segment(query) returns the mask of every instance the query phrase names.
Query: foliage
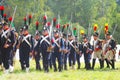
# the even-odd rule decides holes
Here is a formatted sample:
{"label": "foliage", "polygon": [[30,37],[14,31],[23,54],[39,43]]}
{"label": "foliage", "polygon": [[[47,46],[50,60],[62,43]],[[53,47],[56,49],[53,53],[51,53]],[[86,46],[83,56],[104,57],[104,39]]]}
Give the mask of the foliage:
{"label": "foliage", "polygon": [[[117,25],[117,29],[116,29],[114,34],[113,35],[116,40],[120,43],[120,39],[119,41],[120,36],[116,35],[119,33],[120,27],[120,19],[119,21],[120,13],[120,0],[7,0],[2,3],[4,6],[5,4],[5,13],[9,14],[7,15],[11,17],[14,11],[15,6],[17,5],[17,11],[16,13],[14,22],[16,27],[17,31],[19,31],[20,27],[23,27],[23,18],[28,15],[31,14],[33,15],[32,22],[29,29],[32,34],[34,34],[35,30],[35,22],[38,20],[40,22],[40,26],[39,30],[43,29],[42,28],[42,20],[45,13],[47,14],[48,20],[50,23],[53,18],[54,17],[58,18],[58,15],[60,15],[60,24],[63,25],[70,22],[73,24],[74,24],[78,23],[79,25],[84,27],[87,34],[89,30],[88,31],[89,26],[92,29],[94,24],[98,24],[99,28],[99,32],[101,32],[101,36],[99,37],[103,38],[104,36],[104,27],[105,23],[108,23],[109,25],[109,29],[111,33],[113,33],[115,26],[116,25]],[[92,34],[92,31],[91,32]]]}

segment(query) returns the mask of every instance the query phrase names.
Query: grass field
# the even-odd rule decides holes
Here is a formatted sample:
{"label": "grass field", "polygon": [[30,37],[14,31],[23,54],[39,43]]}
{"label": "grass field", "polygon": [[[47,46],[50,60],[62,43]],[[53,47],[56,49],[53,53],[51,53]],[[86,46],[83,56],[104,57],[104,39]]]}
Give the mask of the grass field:
{"label": "grass field", "polygon": [[18,60],[15,65],[15,68],[14,73],[8,74],[4,74],[1,70],[0,73],[0,80],[120,80],[120,62],[116,62],[116,68],[118,68],[117,70],[113,70],[105,69],[100,70],[98,65],[97,63],[94,71],[90,70],[92,71],[87,71],[84,69],[83,68],[84,65],[83,62],[80,70],[75,69],[77,70],[71,70],[69,69],[68,71],[58,72],[53,72],[53,70],[49,70],[51,71],[48,73],[44,73],[44,71],[36,71],[35,69],[35,65],[34,61],[31,61],[31,65],[30,72],[28,73],[22,71],[21,72],[20,67]]}

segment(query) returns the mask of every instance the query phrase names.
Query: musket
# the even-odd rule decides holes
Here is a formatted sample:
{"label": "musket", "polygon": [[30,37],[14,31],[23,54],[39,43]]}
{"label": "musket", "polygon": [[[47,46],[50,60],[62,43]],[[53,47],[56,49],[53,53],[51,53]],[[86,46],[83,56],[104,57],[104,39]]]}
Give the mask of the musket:
{"label": "musket", "polygon": [[10,26],[10,28],[14,20],[15,14],[17,9],[17,5],[16,4],[14,11],[12,18],[12,20]]}
{"label": "musket", "polygon": [[45,11],[44,15],[45,13],[44,17],[45,15],[46,19],[43,25],[45,28],[47,21],[47,15]]}
{"label": "musket", "polygon": [[51,41],[53,35],[52,32],[53,34],[52,30],[53,32],[53,19],[50,26],[49,36]]}
{"label": "musket", "polygon": [[99,33],[99,37],[98,35],[99,38],[103,27],[102,25],[101,27],[98,33]]}
{"label": "musket", "polygon": [[72,12],[71,14],[71,18],[69,23],[70,25],[70,30],[72,33],[72,37],[74,34],[73,35],[72,24]]}
{"label": "musket", "polygon": [[[58,24],[60,24],[60,14],[58,12]],[[60,33],[60,28],[59,31]]]}
{"label": "musket", "polygon": [[68,31],[69,27],[69,24],[67,24],[67,32],[66,41],[66,45],[68,49],[68,33],[69,29]]}
{"label": "musket", "polygon": [[116,24],[114,29],[112,35],[113,36],[117,28],[117,24]]}
{"label": "musket", "polygon": [[[10,29],[9,30],[8,35],[4,38],[6,38],[5,46],[8,42],[12,42],[11,41],[9,38],[9,37],[11,34],[10,33],[11,29]],[[12,18],[13,16],[12,22],[11,20],[10,28],[11,28],[12,23],[13,23],[14,18],[16,11],[17,7],[16,5]]]}
{"label": "musket", "polygon": [[70,29],[70,23],[72,19],[72,16],[69,22],[69,24],[67,24],[67,37],[66,44],[68,47],[68,36]]}
{"label": "musket", "polygon": [[79,35],[80,28],[78,28],[78,34],[77,32],[78,39],[78,43],[79,41],[80,33]]}
{"label": "musket", "polygon": [[[14,10],[14,12],[12,18],[13,18],[10,24],[10,27],[11,29],[12,22],[13,24],[15,13],[16,13],[17,5]],[[11,41],[7,38],[10,36],[8,36],[5,38],[7,39],[6,44],[8,40],[9,41]],[[10,29],[9,30],[8,35],[10,35]]]}
{"label": "musket", "polygon": [[88,31],[88,41],[90,41],[91,31],[91,27],[89,22]]}
{"label": "musket", "polygon": [[[49,30],[50,30],[49,33],[50,40],[52,40],[53,34],[53,20],[52,20]],[[51,58],[52,52],[52,48],[50,47],[49,46],[48,50],[50,53],[49,57],[47,58],[50,59]]]}

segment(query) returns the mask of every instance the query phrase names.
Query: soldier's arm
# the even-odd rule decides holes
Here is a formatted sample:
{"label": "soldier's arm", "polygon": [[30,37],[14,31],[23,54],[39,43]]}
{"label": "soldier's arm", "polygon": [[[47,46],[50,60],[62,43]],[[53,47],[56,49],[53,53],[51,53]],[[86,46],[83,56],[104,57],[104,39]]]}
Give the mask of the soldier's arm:
{"label": "soldier's arm", "polygon": [[34,42],[32,35],[30,39],[32,40],[30,40],[31,44],[31,51],[30,49],[31,53],[33,50],[34,44],[33,46]]}
{"label": "soldier's arm", "polygon": [[15,42],[15,36],[13,32],[11,30],[10,34],[11,34],[9,39],[12,41],[8,43],[9,46],[13,46],[13,45]]}
{"label": "soldier's arm", "polygon": [[92,53],[93,51],[92,45],[89,43],[88,44],[89,52]]}
{"label": "soldier's arm", "polygon": [[61,48],[63,51],[65,44],[64,46],[64,42],[61,38]]}
{"label": "soldier's arm", "polygon": [[111,40],[111,44],[109,45],[111,45],[111,49],[114,49],[116,46],[116,44],[114,40]]}
{"label": "soldier's arm", "polygon": [[83,44],[79,44],[79,50],[81,53],[82,55],[83,51]]}

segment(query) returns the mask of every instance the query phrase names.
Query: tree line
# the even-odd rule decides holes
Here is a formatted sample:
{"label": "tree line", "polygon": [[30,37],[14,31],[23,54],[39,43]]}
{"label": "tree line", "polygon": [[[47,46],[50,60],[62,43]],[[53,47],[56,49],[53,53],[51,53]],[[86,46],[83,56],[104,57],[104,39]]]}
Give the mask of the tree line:
{"label": "tree line", "polygon": [[[82,29],[85,30],[86,34],[89,33],[93,34],[93,28],[94,24],[98,24],[98,29],[101,34],[100,35],[101,38],[104,38],[104,29],[105,23],[108,23],[109,25],[109,30],[112,34],[114,30],[115,31],[113,35],[113,36],[119,44],[120,42],[119,38],[120,38],[119,34],[120,28],[120,0],[4,0],[0,5],[4,5],[5,7],[5,12],[3,12],[7,14],[7,16],[12,16],[14,11],[15,6],[17,5],[17,10],[15,16],[14,24],[17,31],[19,31],[20,28],[24,26],[24,22],[23,18],[27,15],[32,14],[32,22],[29,29],[32,34],[36,33],[35,32],[35,22],[38,21],[40,22],[39,30],[43,29],[42,28],[42,23],[43,17],[45,14],[46,12],[48,19],[48,21],[51,22],[51,21],[55,16],[57,19],[59,15],[59,22],[62,26],[63,25],[70,22],[72,26],[72,28],[76,27],[78,30]],[[78,34],[80,31],[77,31]],[[116,26],[116,30],[115,28]]]}

